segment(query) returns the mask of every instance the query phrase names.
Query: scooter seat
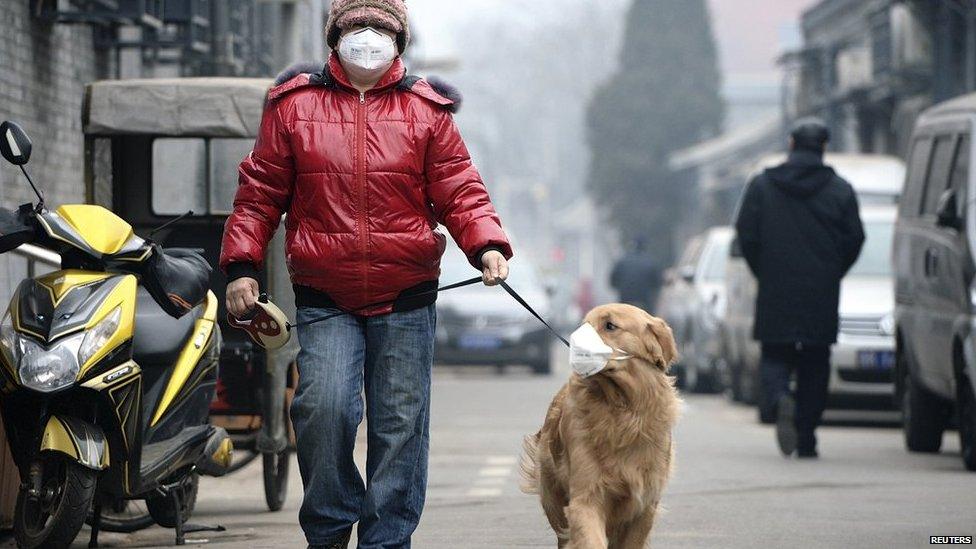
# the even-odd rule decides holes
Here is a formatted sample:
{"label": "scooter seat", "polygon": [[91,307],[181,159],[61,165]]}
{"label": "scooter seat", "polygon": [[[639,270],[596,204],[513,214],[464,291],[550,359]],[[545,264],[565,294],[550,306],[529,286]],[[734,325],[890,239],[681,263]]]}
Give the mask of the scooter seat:
{"label": "scooter seat", "polygon": [[196,320],[203,314],[203,305],[198,305],[189,313],[177,319],[167,313],[150,294],[146,289],[140,286],[137,291],[137,299],[135,321],[135,334],[133,338],[133,359],[144,369],[148,367],[165,368],[173,365],[187,341],[191,337]]}

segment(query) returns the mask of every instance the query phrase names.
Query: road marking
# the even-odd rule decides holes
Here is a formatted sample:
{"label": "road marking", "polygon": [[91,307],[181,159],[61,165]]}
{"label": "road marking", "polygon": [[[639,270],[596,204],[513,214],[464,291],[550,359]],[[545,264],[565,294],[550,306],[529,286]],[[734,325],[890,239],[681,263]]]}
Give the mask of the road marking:
{"label": "road marking", "polygon": [[479,478],[474,481],[474,485],[479,486],[494,486],[503,485],[507,482],[507,478],[503,477],[488,477],[484,478]]}
{"label": "road marking", "polygon": [[518,460],[516,456],[484,456],[484,466],[479,469],[477,478],[473,480],[472,485],[465,493],[466,497],[475,498],[495,498],[501,496],[505,485],[509,484],[513,472]]}
{"label": "road marking", "polygon": [[479,470],[478,475],[482,477],[508,477],[511,471],[511,466],[487,466],[489,467],[484,467]]}
{"label": "road marking", "polygon": [[501,488],[472,488],[467,491],[466,495],[469,497],[477,497],[481,498],[494,497],[499,497],[502,492]]}
{"label": "road marking", "polygon": [[486,462],[488,465],[499,466],[506,465],[510,466],[515,465],[518,461],[517,457],[513,456],[489,456],[486,458]]}

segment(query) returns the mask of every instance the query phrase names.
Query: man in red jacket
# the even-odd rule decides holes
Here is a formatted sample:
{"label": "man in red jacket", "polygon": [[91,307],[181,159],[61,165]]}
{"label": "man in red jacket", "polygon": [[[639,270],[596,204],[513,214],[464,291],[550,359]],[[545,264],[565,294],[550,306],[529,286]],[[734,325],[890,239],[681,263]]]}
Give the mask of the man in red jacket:
{"label": "man in red jacket", "polygon": [[[436,288],[446,238],[435,228],[442,223],[489,286],[507,278],[511,247],[452,117],[458,100],[422,79],[407,76],[399,56],[410,41],[406,10],[403,0],[334,0],[326,33],[333,54],[322,71],[285,76],[270,92],[255,149],[240,165],[240,186],[225,230],[220,264],[231,280],[226,297],[228,312],[240,317],[252,307],[258,294],[257,272],[262,266],[267,245],[285,212],[288,267],[295,287],[299,323],[342,310],[354,313],[298,329],[300,382],[291,408],[305,493],[299,519],[311,547],[346,547],[354,523],[359,522],[359,548],[407,548],[424,506],[428,461],[430,380],[435,327],[434,295],[420,295]],[[363,418],[363,392],[368,426],[368,452],[365,484],[352,458],[356,433]]]}

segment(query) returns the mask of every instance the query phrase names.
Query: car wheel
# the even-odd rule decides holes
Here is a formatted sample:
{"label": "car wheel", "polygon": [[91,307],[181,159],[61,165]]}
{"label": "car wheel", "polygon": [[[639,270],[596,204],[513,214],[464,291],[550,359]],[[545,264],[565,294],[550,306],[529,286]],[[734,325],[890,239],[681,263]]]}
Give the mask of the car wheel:
{"label": "car wheel", "polygon": [[685,371],[684,367],[679,363],[672,366],[671,371],[675,379],[675,386],[680,390],[687,390]]}
{"label": "car wheel", "polygon": [[719,360],[710,361],[710,368],[708,373],[699,373],[698,380],[697,392],[711,394],[715,394],[723,392],[726,386],[722,373],[727,368],[720,364]]}
{"label": "car wheel", "polygon": [[700,379],[697,367],[689,364],[684,367],[684,380],[685,390],[689,392],[699,392],[699,385]]}
{"label": "car wheel", "polygon": [[739,374],[739,385],[741,390],[743,403],[749,405],[758,405],[759,393],[759,385],[758,373],[750,373],[744,367]]}
{"label": "car wheel", "polygon": [[729,394],[733,402],[745,402],[745,396],[742,383],[742,376],[741,367],[730,365]]}
{"label": "car wheel", "polygon": [[976,471],[976,394],[970,381],[966,375],[960,375],[957,385],[958,398],[957,403],[959,432],[962,457],[967,470]]}
{"label": "car wheel", "polygon": [[910,452],[936,453],[940,451],[946,421],[945,404],[914,380],[905,367],[903,373],[903,386],[901,403],[902,421],[906,447]]}

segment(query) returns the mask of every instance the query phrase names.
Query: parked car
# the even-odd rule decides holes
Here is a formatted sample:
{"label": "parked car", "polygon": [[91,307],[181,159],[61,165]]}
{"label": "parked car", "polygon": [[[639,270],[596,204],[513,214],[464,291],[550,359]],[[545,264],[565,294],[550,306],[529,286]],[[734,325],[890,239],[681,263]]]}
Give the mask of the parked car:
{"label": "parked car", "polygon": [[734,231],[731,227],[715,227],[703,233],[701,251],[693,267],[679,273],[691,287],[687,309],[689,315],[680,348],[683,380],[685,389],[697,392],[716,392],[722,390],[722,373],[725,368],[724,363],[723,335],[724,309],[726,304],[724,275]]}
{"label": "parked car", "polygon": [[679,350],[679,356],[672,369],[678,380],[679,386],[685,386],[685,350],[688,346],[692,331],[691,324],[695,315],[693,308],[698,304],[694,298],[695,290],[692,284],[697,264],[704,247],[704,238],[698,235],[687,242],[676,264],[664,272],[661,291],[659,295],[657,304],[653,313],[669,323]]}
{"label": "parked car", "polygon": [[[759,402],[759,377],[760,347],[752,335],[757,286],[736,242],[732,243],[726,274],[725,346],[727,358],[730,393],[733,399],[751,404]],[[854,187],[862,208],[862,216],[875,215],[873,209],[877,208],[879,217],[886,214],[881,210],[894,208],[898,201],[905,172],[904,164],[898,159],[890,156],[855,154],[826,154],[825,163],[831,166]],[[855,386],[859,377],[847,373],[841,374],[841,368],[857,361],[856,350],[853,359],[849,359],[848,341],[865,344],[863,359],[867,365],[869,352],[882,353],[869,355],[880,361],[886,360],[883,353],[888,347],[879,341],[854,341],[851,334],[838,333],[841,346],[836,347],[831,389],[834,396],[833,402],[863,405],[873,398],[865,398],[858,391],[863,390],[871,397],[891,388],[882,382],[867,388],[867,383]],[[839,314],[849,321],[844,325],[853,330],[853,322],[864,310],[857,291],[843,288],[856,286],[859,282],[844,280]],[[876,236],[869,234],[864,253],[880,253],[888,250],[883,233]],[[782,155],[771,155],[759,161],[755,172],[780,163],[786,158]],[[760,410],[761,420],[772,421],[771,413]],[[878,313],[871,310],[872,319]],[[858,272],[855,266],[851,274]]]}
{"label": "parked car", "polygon": [[866,239],[860,256],[842,282],[839,308],[840,318],[838,339],[832,350],[828,406],[835,408],[891,408],[893,403],[895,350],[894,331],[894,285],[891,262],[891,250],[897,209],[895,205],[863,207],[861,213]]}
{"label": "parked car", "polygon": [[972,134],[976,111],[976,95],[969,95],[936,106],[923,113],[916,124],[909,161],[908,173],[894,238],[896,361],[896,392],[901,409],[906,446],[912,452],[936,452],[940,450],[944,431],[953,420],[958,423],[963,460],[967,469],[976,471],[976,300],[974,253],[976,243],[976,208],[974,187]]}
{"label": "parked car", "polygon": [[[438,317],[436,330],[435,363],[455,365],[492,365],[502,368],[507,365],[528,365],[536,374],[547,374],[551,371],[550,358],[550,335],[546,328],[501,289],[475,285],[440,294],[436,304]],[[541,282],[533,265],[520,258],[511,263],[510,285],[545,318],[549,316],[550,309],[548,292]],[[441,281],[445,284],[461,281],[478,275],[460,251],[452,243],[443,257],[441,268]]]}

